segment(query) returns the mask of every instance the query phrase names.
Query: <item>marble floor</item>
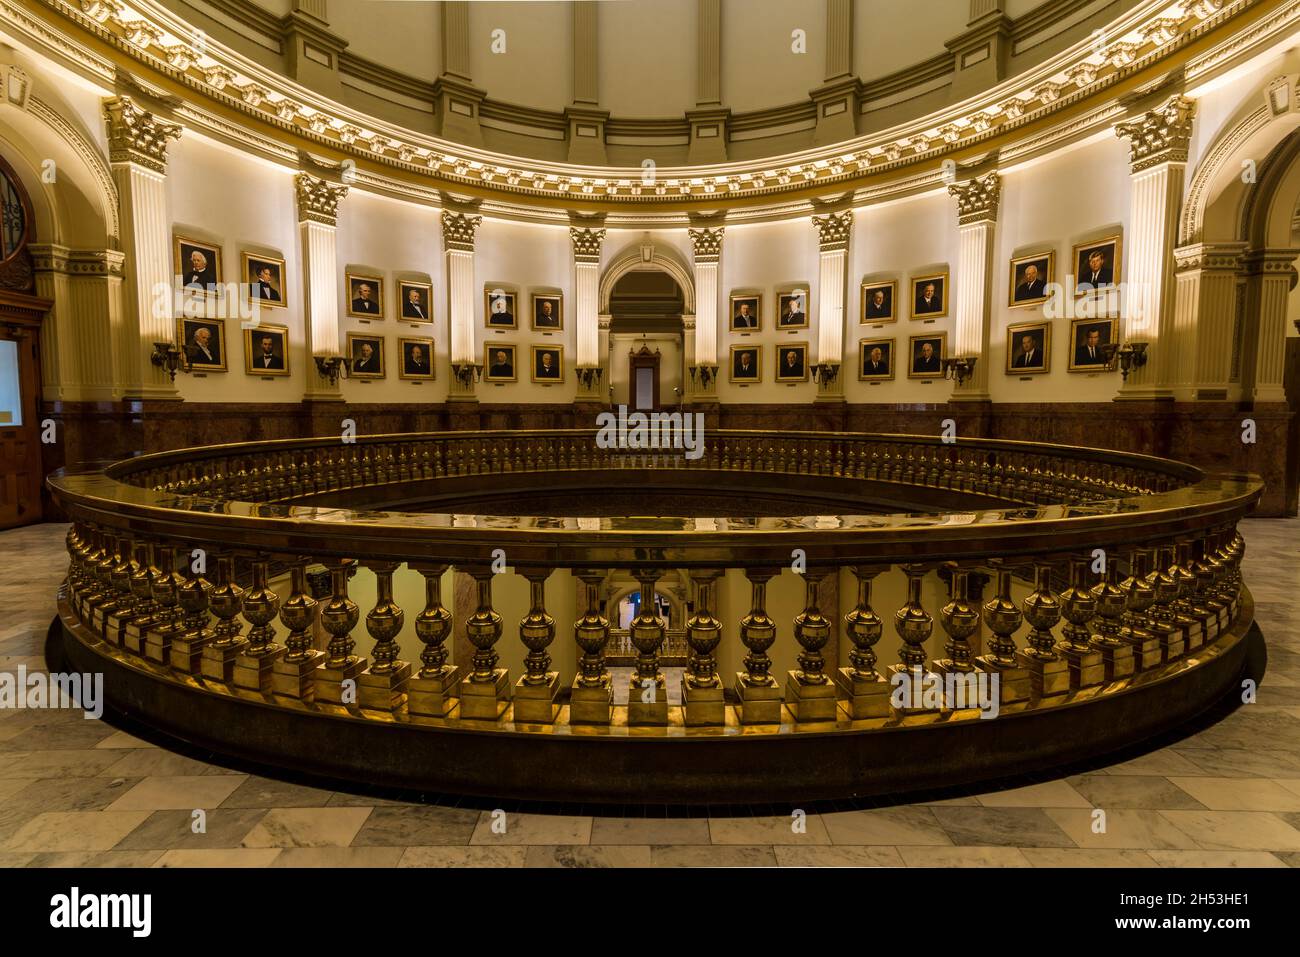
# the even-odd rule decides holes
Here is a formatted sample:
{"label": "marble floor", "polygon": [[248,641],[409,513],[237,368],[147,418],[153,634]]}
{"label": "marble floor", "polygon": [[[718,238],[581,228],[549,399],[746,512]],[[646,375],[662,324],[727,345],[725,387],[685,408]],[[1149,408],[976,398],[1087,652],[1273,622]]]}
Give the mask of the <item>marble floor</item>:
{"label": "marble floor", "polygon": [[[0,864],[8,866],[500,866],[880,865],[895,866],[1300,866],[1300,607],[1300,520],[1251,520],[1241,526],[1248,546],[1245,571],[1269,647],[1269,668],[1257,702],[1147,753],[1028,781],[1004,790],[970,790],[927,802],[819,807],[806,813],[802,828],[792,827],[791,807],[702,808],[673,813],[643,808],[593,814],[584,808],[533,809],[465,802],[407,803],[272,780],[160,748],[77,712],[0,709]],[[0,671],[42,668],[44,635],[54,610],[52,597],[65,569],[64,526],[48,525],[0,533]],[[1106,812],[1104,833],[1093,832],[1097,809]],[[203,809],[205,827],[196,827],[196,809]]]}

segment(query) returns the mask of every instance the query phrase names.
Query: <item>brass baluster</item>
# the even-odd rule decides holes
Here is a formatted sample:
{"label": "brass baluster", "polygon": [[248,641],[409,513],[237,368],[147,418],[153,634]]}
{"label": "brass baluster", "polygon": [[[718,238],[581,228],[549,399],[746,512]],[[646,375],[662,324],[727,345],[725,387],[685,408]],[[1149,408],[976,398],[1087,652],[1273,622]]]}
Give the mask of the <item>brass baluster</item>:
{"label": "brass baluster", "polygon": [[178,588],[177,598],[182,615],[182,632],[172,639],[169,656],[169,663],[174,670],[187,674],[201,674],[202,668],[203,650],[214,636],[209,628],[209,594],[211,586],[202,574],[194,569],[192,550],[187,546],[177,546],[175,555],[177,567],[188,567],[189,574]]}
{"label": "brass baluster", "polygon": [[1167,552],[1163,547],[1152,550],[1153,567],[1146,579],[1154,594],[1154,602],[1149,613],[1150,623],[1149,628],[1159,641],[1162,660],[1171,661],[1181,656],[1185,649],[1185,640],[1183,632],[1176,622],[1172,605],[1178,594],[1179,584],[1168,572],[1168,564],[1172,563],[1172,548],[1168,549],[1168,562],[1165,561]]}
{"label": "brass baluster", "polygon": [[518,723],[553,723],[560,708],[555,704],[559,689],[559,672],[548,671],[552,660],[546,650],[555,638],[555,619],[545,611],[545,583],[550,574],[550,569],[526,569],[522,574],[529,581],[531,603],[529,611],[520,622],[519,629],[520,639],[529,652],[525,660],[525,673],[515,685],[513,718]]}
{"label": "brass baluster", "polygon": [[280,597],[268,587],[268,558],[258,553],[251,562],[252,574],[251,586],[242,595],[242,614],[252,627],[247,634],[247,640],[236,660],[233,682],[235,686],[247,690],[268,693],[273,692],[273,672],[275,660],[284,653],[284,646],[274,643],[275,634],[273,624],[280,607]]}
{"label": "brass baluster", "polygon": [[460,717],[465,718],[499,720],[509,706],[511,695],[508,670],[496,667],[499,657],[494,650],[495,643],[500,639],[503,629],[502,617],[492,608],[492,583],[494,572],[490,566],[470,566],[463,569],[477,581],[478,606],[475,613],[466,620],[466,636],[475,649],[472,661],[472,672],[461,684]]}
{"label": "brass baluster", "polygon": [[829,641],[833,624],[821,611],[820,605],[822,584],[833,569],[822,567],[809,567],[804,571],[805,587],[805,608],[794,618],[794,635],[802,650],[798,657],[799,669],[790,671],[787,676],[786,699],[788,707],[798,722],[830,721],[835,719],[837,708],[836,689],[825,673],[825,662],[822,650]]}
{"label": "brass baluster", "polygon": [[184,633],[183,619],[185,614],[179,603],[180,590],[186,582],[174,569],[175,549],[160,544],[156,549],[158,574],[151,582],[151,595],[160,609],[155,626],[145,634],[144,651],[146,659],[162,664],[170,664],[170,653],[172,642]]}
{"label": "brass baluster", "polygon": [[895,631],[904,643],[899,650],[900,662],[890,666],[891,686],[898,686],[891,702],[900,713],[915,713],[938,710],[928,706],[921,693],[927,674],[924,667],[926,660],[924,645],[933,632],[933,618],[922,604],[922,584],[930,567],[922,564],[907,564],[901,567],[908,580],[908,598],[896,612],[894,618]]}
{"label": "brass baluster", "polygon": [[691,650],[690,660],[681,683],[684,722],[689,726],[720,726],[725,724],[725,696],[714,653],[722,639],[722,622],[715,616],[716,604],[716,582],[724,573],[722,569],[697,569],[690,572],[693,595],[693,613],[686,623],[687,641]]}
{"label": "brass baluster", "polygon": [[607,725],[610,721],[612,698],[612,682],[604,663],[603,651],[609,640],[610,621],[600,613],[599,592],[606,573],[599,569],[578,569],[573,573],[582,581],[586,609],[582,617],[575,622],[574,631],[575,641],[583,652],[570,694],[570,723]]}
{"label": "brass baluster", "polygon": [[203,648],[202,673],[205,678],[228,683],[233,681],[235,662],[247,640],[241,635],[242,627],[238,620],[242,605],[243,589],[234,582],[234,557],[229,554],[222,554],[217,559],[217,581],[209,595],[209,605],[218,622],[213,629],[213,639]]}
{"label": "brass baluster", "polygon": [[1227,619],[1226,604],[1217,598],[1214,588],[1215,569],[1213,563],[1212,536],[1208,533],[1198,540],[1194,550],[1197,556],[1192,565],[1192,570],[1197,580],[1193,604],[1203,612],[1207,643],[1216,637]]}
{"label": "brass baluster", "polygon": [[130,567],[128,539],[121,535],[111,535],[110,540],[109,559],[111,563],[107,572],[108,600],[97,609],[92,621],[93,627],[104,641],[115,644],[119,642],[123,618],[127,615],[134,601],[130,588]]}
{"label": "brass baluster", "polygon": [[124,644],[127,649],[138,655],[143,655],[146,632],[157,623],[160,609],[152,594],[152,582],[158,572],[153,563],[153,545],[145,541],[135,541],[136,558],[131,577],[131,590],[139,600],[132,617],[126,624]]}
{"label": "brass baluster", "polygon": [[1101,653],[1092,645],[1092,634],[1087,626],[1097,614],[1098,601],[1093,591],[1086,583],[1089,557],[1072,554],[1069,559],[1069,586],[1060,594],[1061,614],[1067,623],[1062,629],[1062,641],[1055,647],[1068,663],[1070,688],[1077,689],[1098,685],[1105,679],[1106,669]]}
{"label": "brass baluster", "polygon": [[975,659],[976,668],[997,677],[1001,705],[1028,700],[1032,689],[1029,672],[1019,660],[1014,635],[1023,623],[1024,617],[1011,592],[1011,570],[1003,559],[994,559],[989,563],[996,576],[996,594],[984,603],[981,610],[983,620],[993,636],[989,641],[989,652]]}
{"label": "brass baluster", "polygon": [[782,695],[780,687],[770,674],[771,660],[766,652],[776,640],[776,624],[766,613],[766,583],[779,572],[774,568],[750,568],[745,573],[751,584],[751,611],[740,620],[741,641],[749,652],[743,660],[746,671],[737,673],[734,689],[738,699],[737,718],[744,724],[780,723],[781,719]]}
{"label": "brass baluster", "polygon": [[[366,616],[366,628],[375,643],[372,649],[371,665],[359,675],[359,703],[364,708],[391,712],[399,709],[406,697],[406,688],[411,672],[410,663],[398,659],[399,646],[396,640],[402,629],[405,618],[403,609],[393,599],[393,576],[400,563],[391,561],[367,562],[366,566],[374,573],[376,580],[376,604]],[[380,458],[383,450],[378,450],[375,457]]]}
{"label": "brass baluster", "polygon": [[348,596],[348,581],[357,564],[355,559],[338,558],[325,563],[330,572],[332,594],[320,611],[321,626],[330,636],[325,659],[313,674],[316,702],[355,708],[358,703],[357,684],[359,676],[368,664],[367,658],[353,654],[356,642],[351,635],[360,618],[359,607]]}
{"label": "brass baluster", "polygon": [[930,667],[934,673],[943,676],[946,695],[951,696],[945,703],[946,708],[954,710],[977,707],[979,700],[974,676],[975,666],[969,640],[979,629],[980,613],[970,601],[969,590],[970,570],[956,563],[949,563],[950,576],[950,600],[940,609],[939,622],[948,638],[945,648],[947,658],[931,660]]}
{"label": "brass baluster", "polygon": [[461,679],[461,668],[447,664],[448,651],[443,642],[452,634],[453,617],[441,600],[441,579],[450,567],[446,564],[430,563],[415,563],[408,566],[423,575],[425,582],[425,606],[414,621],[415,632],[425,647],[421,654],[421,669],[409,681],[407,687],[407,709],[409,714],[427,717],[445,717],[457,704],[457,688]]}
{"label": "brass baluster", "polygon": [[1179,587],[1173,605],[1173,610],[1176,623],[1183,632],[1188,653],[1202,646],[1206,640],[1206,630],[1202,615],[1203,609],[1196,608],[1193,604],[1197,580],[1192,570],[1191,543],[1189,539],[1180,539],[1174,544],[1172,560],[1167,571]]}
{"label": "brass baluster", "polygon": [[284,642],[285,652],[276,658],[272,667],[272,689],[275,694],[302,701],[314,700],[315,694],[314,673],[325,657],[325,653],[314,648],[314,629],[319,602],[308,592],[306,567],[310,560],[309,556],[296,556],[290,562],[290,595],[280,606],[278,618],[288,631]]}
{"label": "brass baluster", "polygon": [[1120,637],[1134,649],[1135,671],[1147,670],[1160,664],[1163,659],[1159,641],[1151,629],[1151,622],[1147,613],[1155,601],[1156,595],[1148,579],[1149,554],[1143,549],[1133,548],[1129,557],[1129,577],[1125,579],[1121,586],[1126,596],[1126,610]]}
{"label": "brass baluster", "polygon": [[628,711],[628,724],[660,726],[669,723],[665,679],[659,667],[658,653],[664,639],[665,629],[656,612],[655,585],[661,574],[657,569],[637,569],[632,572],[640,587],[640,610],[630,623],[629,634],[632,645],[637,649],[638,655],[629,688]]}
{"label": "brass baluster", "polygon": [[1123,640],[1121,624],[1127,608],[1127,595],[1119,582],[1118,563],[1103,551],[1104,579],[1092,587],[1092,594],[1096,602],[1096,616],[1092,619],[1093,633],[1089,643],[1102,655],[1105,681],[1109,682],[1128,677],[1134,673],[1135,663],[1132,645]]}
{"label": "brass baluster", "polygon": [[843,705],[849,716],[854,719],[885,717],[889,715],[889,683],[876,667],[877,659],[874,647],[883,634],[883,621],[871,606],[872,579],[889,569],[888,565],[859,565],[852,568],[857,581],[858,590],[856,607],[844,617],[844,632],[854,645],[849,653],[850,667],[837,669],[834,676]]}
{"label": "brass baluster", "polygon": [[1051,566],[1045,560],[1035,559],[1035,590],[1022,601],[1024,617],[1031,627],[1026,647],[1017,653],[1018,659],[1030,673],[1031,687],[1036,696],[1044,697],[1069,691],[1069,674],[1068,665],[1055,650],[1056,640],[1051,631],[1061,619],[1061,605],[1050,588]]}

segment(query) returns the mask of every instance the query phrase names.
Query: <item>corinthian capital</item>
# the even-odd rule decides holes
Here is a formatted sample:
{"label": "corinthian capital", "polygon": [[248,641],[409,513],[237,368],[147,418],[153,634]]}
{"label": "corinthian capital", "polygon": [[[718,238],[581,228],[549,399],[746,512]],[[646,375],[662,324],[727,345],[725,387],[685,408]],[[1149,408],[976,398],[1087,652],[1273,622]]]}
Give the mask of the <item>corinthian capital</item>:
{"label": "corinthian capital", "polygon": [[299,222],[315,222],[330,226],[336,226],[338,205],[348,191],[348,186],[333,184],[304,172],[300,172],[294,178]]}
{"label": "corinthian capital", "polygon": [[482,215],[455,212],[445,209],[442,213],[442,225],[444,245],[449,250],[473,251],[476,230],[482,221]]}
{"label": "corinthian capital", "polygon": [[687,230],[692,245],[695,262],[715,262],[719,260],[723,242],[725,227],[720,227],[691,228]]}
{"label": "corinthian capital", "polygon": [[570,233],[576,262],[598,262],[600,257],[601,249],[607,231],[603,228],[592,228],[570,227]]}
{"label": "corinthian capital", "polygon": [[1000,194],[1000,177],[995,170],[985,174],[963,182],[950,184],[948,188],[949,193],[956,198],[958,207],[959,225],[980,221],[996,219]]}
{"label": "corinthian capital", "polygon": [[1118,137],[1130,139],[1132,172],[1136,173],[1161,163],[1187,161],[1196,102],[1181,95],[1175,95],[1160,106],[1131,121],[1116,124],[1114,128]]}
{"label": "corinthian capital", "polygon": [[181,135],[181,127],[158,119],[150,112],[142,108],[129,96],[120,96],[104,101],[104,110],[112,162],[133,162],[159,173],[165,173],[168,141]]}
{"label": "corinthian capital", "polygon": [[820,247],[822,251],[846,249],[850,239],[852,228],[852,214],[850,210],[837,213],[830,213],[812,216],[812,223],[818,234]]}

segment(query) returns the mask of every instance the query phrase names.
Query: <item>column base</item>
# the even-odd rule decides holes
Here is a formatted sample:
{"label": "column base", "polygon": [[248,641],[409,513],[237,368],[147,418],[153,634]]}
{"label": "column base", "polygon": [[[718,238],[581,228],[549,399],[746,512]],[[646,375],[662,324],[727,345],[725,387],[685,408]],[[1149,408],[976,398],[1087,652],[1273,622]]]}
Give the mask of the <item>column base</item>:
{"label": "column base", "polygon": [[558,672],[547,672],[545,683],[528,684],[524,675],[515,683],[513,697],[514,708],[513,715],[515,723],[548,724],[554,723],[560,709],[556,702],[559,689]]}
{"label": "column base", "polygon": [[371,669],[364,670],[358,678],[358,702],[361,707],[372,710],[391,712],[399,709],[406,699],[406,688],[411,672],[411,665],[404,661],[393,661],[391,670],[375,674]]}
{"label": "column base", "polygon": [[368,664],[368,658],[349,655],[340,665],[332,666],[328,663],[328,656],[313,674],[316,704],[325,703],[347,707],[355,707],[358,702],[358,677]]}
{"label": "column base", "polygon": [[838,706],[835,684],[828,679],[820,683],[808,683],[801,672],[794,670],[788,672],[784,703],[793,716],[795,721],[801,723],[834,721]]}
{"label": "column base", "polygon": [[407,714],[425,717],[446,717],[459,702],[458,691],[462,676],[460,667],[445,664],[439,674],[426,677],[418,675],[411,677],[407,684]]}
{"label": "column base", "polygon": [[1032,684],[1028,670],[1018,664],[1010,663],[991,655],[975,657],[974,662],[976,668],[991,675],[995,674],[999,676],[999,693],[1001,706],[1029,700],[1032,689]]}
{"label": "column base", "polygon": [[460,683],[460,717],[468,719],[491,720],[500,720],[510,704],[511,692],[507,669],[494,669],[490,681],[476,681],[466,678]]}
{"label": "column base", "polygon": [[285,653],[283,646],[270,645],[262,654],[252,655],[247,653],[246,649],[238,655],[235,663],[233,683],[237,688],[264,693],[271,693],[273,689],[273,671],[275,661]]}
{"label": "column base", "polygon": [[274,694],[303,701],[312,701],[315,697],[315,688],[314,675],[326,657],[323,651],[309,649],[301,660],[290,660],[287,655],[277,657],[273,665],[272,682],[272,690]]}
{"label": "column base", "polygon": [[1017,650],[1016,658],[1019,665],[1029,672],[1032,695],[1041,698],[1065,693],[1070,690],[1070,680],[1068,664],[1063,658],[1039,658]]}
{"label": "column base", "polygon": [[232,683],[236,661],[247,641],[242,640],[229,645],[208,644],[204,647],[201,662],[201,673],[203,678],[228,684]]}
{"label": "column base", "polygon": [[204,649],[210,640],[208,636],[192,638],[183,635],[174,639],[171,643],[168,663],[173,670],[188,674],[200,674]]}
{"label": "column base", "polygon": [[854,669],[845,667],[837,670],[834,674],[834,682],[838,692],[838,705],[853,720],[888,717],[891,712],[890,692],[891,688],[888,682],[878,674],[873,678],[864,678],[857,674]]}
{"label": "column base", "polygon": [[696,727],[705,726],[723,726],[726,720],[725,692],[720,679],[715,674],[715,683],[711,686],[692,685],[687,678],[683,678],[681,685],[684,723],[688,726]]}
{"label": "column base", "polygon": [[746,673],[736,673],[734,688],[739,703],[736,707],[737,717],[741,724],[780,724],[782,715],[782,692],[774,679],[768,677],[768,684],[750,684],[747,680]]}
{"label": "column base", "polygon": [[633,677],[629,690],[627,722],[629,726],[664,726],[668,724],[668,705],[665,681],[662,675],[657,675],[653,682],[653,693],[649,702],[642,699],[648,682],[644,679]]}

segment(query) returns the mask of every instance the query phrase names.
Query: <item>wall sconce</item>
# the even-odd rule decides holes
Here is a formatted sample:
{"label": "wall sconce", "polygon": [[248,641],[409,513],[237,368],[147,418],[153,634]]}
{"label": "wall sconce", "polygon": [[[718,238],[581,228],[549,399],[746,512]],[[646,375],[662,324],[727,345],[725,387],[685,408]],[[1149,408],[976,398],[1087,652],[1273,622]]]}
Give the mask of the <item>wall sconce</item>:
{"label": "wall sconce", "polygon": [[332,386],[336,385],[342,372],[350,371],[351,359],[336,355],[334,356],[314,356],[315,365],[321,378],[326,380]]}
{"label": "wall sconce", "polygon": [[597,386],[601,378],[603,370],[598,366],[593,367],[580,367],[576,368],[576,374],[579,382],[583,389],[587,390],[591,390]]}
{"label": "wall sconce", "polygon": [[454,377],[461,383],[462,387],[469,388],[476,379],[481,379],[483,370],[482,364],[475,362],[453,362],[451,367]]}
{"label": "wall sconce", "polygon": [[689,366],[689,372],[694,384],[697,380],[701,388],[707,388],[710,382],[716,379],[719,367],[715,364],[701,364]]}
{"label": "wall sconce", "polygon": [[839,363],[829,362],[819,362],[812,366],[812,374],[813,380],[827,386],[831,384],[837,376],[840,367]]}
{"label": "wall sconce", "polygon": [[1147,351],[1149,343],[1145,342],[1132,342],[1120,347],[1113,343],[1109,343],[1102,346],[1103,354],[1106,358],[1106,371],[1113,371],[1115,367],[1115,360],[1118,359],[1122,380],[1125,381],[1133,368],[1142,368],[1146,363],[1148,358]]}
{"label": "wall sconce", "polygon": [[966,380],[972,376],[978,357],[972,356],[963,356],[961,357],[948,357],[941,359],[941,366],[945,378],[952,379],[959,388]]}
{"label": "wall sconce", "polygon": [[153,352],[150,356],[150,360],[153,365],[163,369],[168,373],[170,381],[174,382],[178,370],[187,373],[191,371],[190,363],[184,353],[176,347],[172,342],[153,342]]}

